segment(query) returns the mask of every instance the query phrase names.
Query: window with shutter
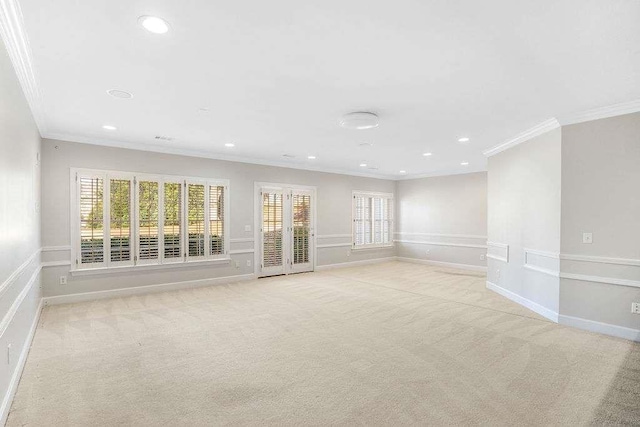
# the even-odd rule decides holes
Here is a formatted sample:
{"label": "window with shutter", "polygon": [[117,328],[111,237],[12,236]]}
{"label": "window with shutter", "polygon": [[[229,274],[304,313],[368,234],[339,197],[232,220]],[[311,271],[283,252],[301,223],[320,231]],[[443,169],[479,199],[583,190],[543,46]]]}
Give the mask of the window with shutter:
{"label": "window with shutter", "polygon": [[362,248],[391,246],[393,243],[393,195],[384,193],[354,192],[352,209],[353,213],[353,246],[355,249]]}
{"label": "window with shutter", "polygon": [[73,243],[72,248],[76,260],[73,270],[147,266],[194,261],[227,260],[229,252],[228,227],[228,181],[215,181],[193,180],[183,177],[167,177],[126,172],[96,171],[81,169],[72,169],[72,202],[76,207],[77,216],[72,216]]}

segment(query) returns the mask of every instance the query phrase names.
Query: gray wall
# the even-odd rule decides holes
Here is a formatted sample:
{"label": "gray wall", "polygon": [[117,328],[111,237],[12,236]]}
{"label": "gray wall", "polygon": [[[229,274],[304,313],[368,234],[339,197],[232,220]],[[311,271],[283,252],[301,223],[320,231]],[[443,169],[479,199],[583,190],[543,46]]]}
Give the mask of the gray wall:
{"label": "gray wall", "polygon": [[396,239],[403,241],[397,243],[397,256],[419,260],[442,262],[483,267],[487,265],[485,260],[487,233],[487,173],[475,173],[398,181],[396,188],[397,207]]}
{"label": "gray wall", "polygon": [[[488,238],[489,242],[488,281],[512,294],[532,302],[554,313],[558,313],[559,301],[559,278],[544,271],[555,272],[557,277],[560,247],[561,167],[561,130],[556,129],[489,158],[488,167]],[[525,268],[524,249],[536,250],[549,255],[530,255],[527,263],[531,268]],[[500,246],[493,248],[492,243],[508,246],[508,263],[491,257],[506,258],[506,250]]]}
{"label": "gray wall", "polygon": [[[572,274],[595,277],[601,281],[631,280],[640,285],[640,113],[626,115],[562,127],[562,248],[563,258],[574,255],[589,257],[587,261],[564,259],[560,263],[563,275]],[[640,302],[640,287],[623,286],[595,281],[569,279],[563,278],[561,282],[560,305],[561,315],[621,326],[640,330],[640,315],[631,313],[631,302]],[[585,231],[593,233],[593,244],[582,244],[582,235]],[[618,263],[610,263],[602,258],[619,258]]]}
{"label": "gray wall", "polygon": [[[40,173],[37,161],[41,140],[3,43],[0,43],[0,233],[0,348],[2,355],[0,366],[0,392],[3,402],[0,425],[3,425],[8,411],[10,384],[16,385],[20,356],[23,351],[41,299],[39,271],[40,227],[39,203],[40,197]],[[11,362],[6,363],[6,351],[11,344]]]}
{"label": "gray wall", "polygon": [[[391,181],[342,175],[165,154],[50,140],[43,140],[43,244],[44,248],[70,245],[69,193],[69,176],[71,167],[230,179],[231,250],[252,249],[253,242],[233,243],[234,239],[253,238],[254,219],[253,214],[254,182],[270,182],[317,186],[317,245],[342,245],[317,249],[317,262],[319,266],[395,256],[395,248],[372,250],[351,251],[349,245],[351,241],[351,228],[352,190],[394,192],[395,183]],[[68,285],[59,285],[59,276],[69,275],[69,266],[47,267],[43,273],[44,296],[51,296],[94,291],[248,274],[253,273],[253,265],[247,268],[246,261],[253,260],[253,253],[231,255],[240,264],[237,269],[234,262],[220,266],[184,267],[152,273],[146,272],[85,277],[69,276]],[[45,251],[47,261],[68,261],[70,257],[69,249]],[[245,225],[251,225],[252,232],[244,232]]]}

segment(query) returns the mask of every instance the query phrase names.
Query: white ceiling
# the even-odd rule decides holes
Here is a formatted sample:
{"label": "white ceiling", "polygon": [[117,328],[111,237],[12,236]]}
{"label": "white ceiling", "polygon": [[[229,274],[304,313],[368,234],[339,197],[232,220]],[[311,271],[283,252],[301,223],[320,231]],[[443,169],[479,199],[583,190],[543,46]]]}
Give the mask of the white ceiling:
{"label": "white ceiling", "polygon": [[[484,170],[487,162],[482,152],[549,118],[640,98],[640,0],[443,0],[439,1],[303,0],[242,1],[176,0],[20,0],[44,112],[41,127],[48,136],[81,141],[308,168],[398,178],[401,169],[411,176]],[[352,111],[371,111],[380,115],[380,127],[370,130],[349,130],[338,127],[339,116]],[[157,15],[169,21],[172,31],[163,35],[148,34],[137,22],[139,15]],[[132,100],[115,99],[105,93],[111,88],[133,92]],[[156,134],[175,138],[169,142],[155,141]],[[456,140],[467,135],[472,141],[462,146]],[[118,127],[117,131],[102,130],[104,123]],[[237,145],[230,150],[223,145],[229,141]],[[362,162],[379,169],[360,168]],[[421,156],[426,150],[434,154],[428,158]]]}

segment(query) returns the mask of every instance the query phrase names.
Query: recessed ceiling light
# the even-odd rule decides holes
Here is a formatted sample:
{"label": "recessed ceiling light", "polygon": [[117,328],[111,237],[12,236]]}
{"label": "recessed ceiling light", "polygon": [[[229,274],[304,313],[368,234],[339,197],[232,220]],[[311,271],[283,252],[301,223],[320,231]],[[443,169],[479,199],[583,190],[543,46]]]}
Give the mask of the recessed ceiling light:
{"label": "recessed ceiling light", "polygon": [[458,139],[458,142],[463,143],[469,142],[471,140],[467,137],[463,137]]}
{"label": "recessed ceiling light", "polygon": [[344,115],[339,121],[340,126],[349,129],[355,129],[360,130],[374,128],[378,126],[379,122],[377,115],[373,113],[367,112],[355,112]]}
{"label": "recessed ceiling light", "polygon": [[290,154],[283,154],[283,157],[290,159],[293,159],[297,156]]}
{"label": "recessed ceiling light", "polygon": [[366,163],[362,163],[358,166],[363,167],[367,167],[367,164]]}
{"label": "recessed ceiling light", "polygon": [[400,170],[399,173],[402,174],[406,174],[406,171],[404,170]]}
{"label": "recessed ceiling light", "polygon": [[224,143],[225,147],[231,148],[235,147],[235,144],[233,143],[225,143],[225,145]]}
{"label": "recessed ceiling light", "polygon": [[169,31],[169,26],[167,22],[163,19],[158,17],[152,16],[140,16],[138,21],[146,30],[155,34],[163,34]]}
{"label": "recessed ceiling light", "polygon": [[423,156],[427,157],[432,155],[432,153],[430,152],[426,152],[422,154],[424,155]]}
{"label": "recessed ceiling light", "polygon": [[313,155],[309,155],[308,158],[310,160],[315,160],[316,158],[317,157]]}
{"label": "recessed ceiling light", "polygon": [[366,142],[358,144],[360,147],[371,147],[373,144],[369,142]]}
{"label": "recessed ceiling light", "polygon": [[103,125],[102,127],[103,129],[112,131],[118,129],[114,126],[110,125]]}
{"label": "recessed ceiling light", "polygon": [[107,91],[108,94],[116,98],[125,99],[130,99],[133,97],[131,93],[125,91],[114,89],[112,89]]}
{"label": "recessed ceiling light", "polygon": [[461,162],[462,167],[463,166],[465,166],[469,165],[469,162],[468,162],[464,161],[466,162]]}

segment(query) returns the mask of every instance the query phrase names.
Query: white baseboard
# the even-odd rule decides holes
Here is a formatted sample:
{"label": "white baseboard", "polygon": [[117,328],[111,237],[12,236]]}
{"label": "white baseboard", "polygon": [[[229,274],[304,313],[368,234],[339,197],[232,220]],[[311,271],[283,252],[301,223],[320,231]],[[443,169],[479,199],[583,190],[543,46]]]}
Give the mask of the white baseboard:
{"label": "white baseboard", "polygon": [[315,267],[315,271],[331,270],[333,269],[353,267],[363,265],[373,264],[392,261],[396,261],[396,257],[392,256],[390,257],[378,258],[349,262],[339,263],[337,264],[319,265]]}
{"label": "white baseboard", "polygon": [[257,277],[253,274],[240,275],[178,282],[160,284],[107,290],[71,294],[47,297],[43,298],[45,305],[53,305],[80,302],[102,299],[115,298],[150,293],[163,292],[184,289],[208,286],[252,280]]}
{"label": "white baseboard", "polygon": [[491,282],[487,281],[486,283],[486,287],[491,290],[527,308],[556,323],[558,323],[558,313],[539,304],[523,297],[513,292],[499,286]]}
{"label": "white baseboard", "polygon": [[11,378],[7,392],[2,402],[2,406],[0,409],[0,425],[4,426],[7,420],[9,413],[22,373],[24,369],[29,351],[36,331],[44,303],[43,299],[41,298],[38,308],[22,349],[15,369]]}
{"label": "white baseboard", "polygon": [[586,319],[565,315],[559,315],[559,323],[565,325],[589,331],[613,336],[629,340],[640,342],[640,330]]}
{"label": "white baseboard", "polygon": [[454,263],[448,262],[429,260],[413,258],[403,257],[395,257],[398,261],[418,264],[422,264],[436,266],[452,268],[475,271],[480,272],[487,272],[487,266],[479,266],[467,264]]}

